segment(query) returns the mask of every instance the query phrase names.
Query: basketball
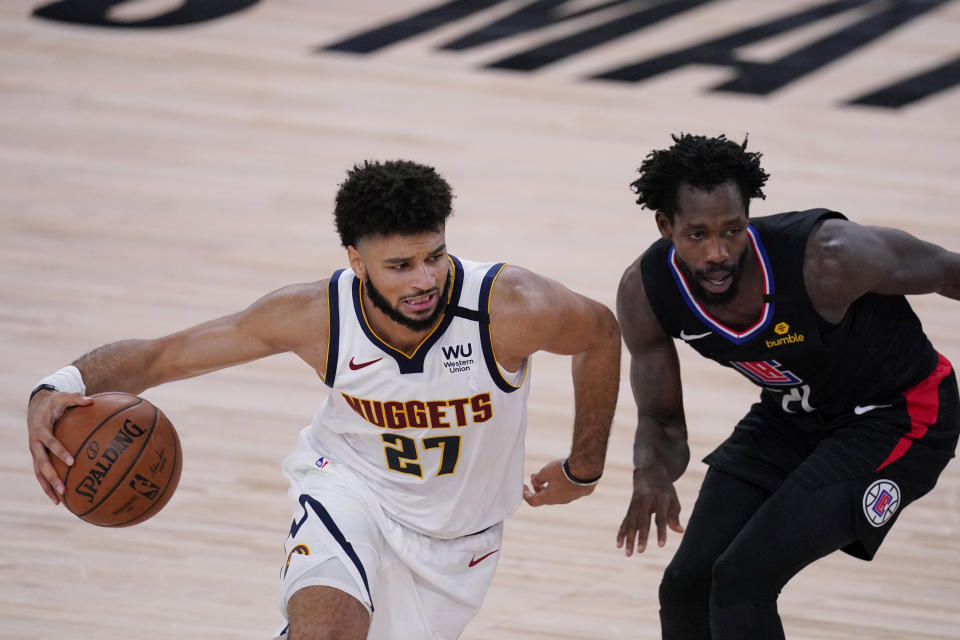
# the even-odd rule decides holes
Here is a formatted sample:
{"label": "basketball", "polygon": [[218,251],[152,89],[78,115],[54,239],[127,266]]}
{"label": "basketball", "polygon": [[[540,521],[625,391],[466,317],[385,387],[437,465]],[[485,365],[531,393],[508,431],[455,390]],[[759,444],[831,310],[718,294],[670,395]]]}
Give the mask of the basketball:
{"label": "basketball", "polygon": [[108,527],[130,526],[144,521],[156,514],[169,500],[178,485],[182,466],[182,452],[178,435],[168,418],[154,405],[140,397],[118,392],[108,392],[91,396],[94,404],[69,408],[54,425],[54,434],[74,457],[74,464],[69,467],[55,456],[50,456],[58,475],[64,482],[65,490],[62,500],[69,511],[88,523]]}

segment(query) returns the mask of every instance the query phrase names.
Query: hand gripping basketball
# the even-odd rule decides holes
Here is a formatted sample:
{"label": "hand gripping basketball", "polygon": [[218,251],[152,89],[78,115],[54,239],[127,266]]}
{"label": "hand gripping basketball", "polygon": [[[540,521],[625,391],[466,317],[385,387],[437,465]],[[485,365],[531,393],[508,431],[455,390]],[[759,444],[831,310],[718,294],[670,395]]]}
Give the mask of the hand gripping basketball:
{"label": "hand gripping basketball", "polygon": [[74,458],[74,465],[68,466],[55,455],[51,461],[65,488],[62,499],[70,511],[87,522],[101,526],[117,527],[133,525],[152,517],[167,503],[177,487],[182,467],[182,452],[178,436],[172,424],[158,408],[142,398],[124,393],[111,392],[91,396],[94,403],[69,407],[54,424],[53,434]]}

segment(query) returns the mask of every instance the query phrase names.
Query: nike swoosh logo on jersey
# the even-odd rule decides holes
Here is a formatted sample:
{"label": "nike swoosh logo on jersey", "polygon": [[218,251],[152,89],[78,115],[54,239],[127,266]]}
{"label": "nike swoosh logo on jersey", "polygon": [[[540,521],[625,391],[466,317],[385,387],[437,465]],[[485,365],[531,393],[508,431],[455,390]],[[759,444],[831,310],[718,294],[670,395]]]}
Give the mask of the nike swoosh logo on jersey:
{"label": "nike swoosh logo on jersey", "polygon": [[680,334],[680,338],[685,341],[691,341],[703,338],[708,336],[713,333],[709,331],[701,334],[687,334],[685,331],[681,330]]}
{"label": "nike swoosh logo on jersey", "polygon": [[484,555],[479,558],[473,557],[469,563],[468,567],[472,567],[483,561],[485,559],[499,551],[499,549],[490,552]]}
{"label": "nike swoosh logo on jersey", "polygon": [[878,405],[867,405],[863,406],[859,405],[855,406],[853,411],[857,415],[862,415],[866,413],[875,409],[881,408],[885,408],[893,406],[892,404],[882,404]]}
{"label": "nike swoosh logo on jersey", "polygon": [[358,370],[373,364],[383,359],[379,358],[373,360],[361,363],[355,363],[352,356],[348,365],[351,370]]}

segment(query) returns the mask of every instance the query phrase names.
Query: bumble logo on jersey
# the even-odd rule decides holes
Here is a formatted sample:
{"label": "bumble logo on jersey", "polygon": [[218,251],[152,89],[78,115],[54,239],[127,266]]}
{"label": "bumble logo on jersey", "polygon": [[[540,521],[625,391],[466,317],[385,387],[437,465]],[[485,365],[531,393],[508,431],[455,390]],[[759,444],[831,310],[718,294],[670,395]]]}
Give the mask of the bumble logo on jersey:
{"label": "bumble logo on jersey", "polygon": [[493,415],[491,397],[489,391],[467,398],[424,401],[416,400],[402,401],[383,401],[358,398],[341,393],[348,405],[359,415],[374,426],[390,429],[419,428],[438,428],[463,427],[471,423],[480,423],[491,419]]}
{"label": "bumble logo on jersey", "polygon": [[782,337],[764,340],[767,348],[772,348],[789,344],[802,343],[805,339],[804,333],[794,333],[790,334],[790,325],[785,322],[780,322],[773,327],[774,333]]}

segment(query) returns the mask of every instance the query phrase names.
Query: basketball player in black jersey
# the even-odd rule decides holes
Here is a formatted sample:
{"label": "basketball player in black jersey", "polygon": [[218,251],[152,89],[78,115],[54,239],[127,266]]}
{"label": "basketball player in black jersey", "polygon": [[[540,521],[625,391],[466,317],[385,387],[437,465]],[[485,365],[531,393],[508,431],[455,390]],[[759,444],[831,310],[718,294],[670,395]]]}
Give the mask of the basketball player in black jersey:
{"label": "basketball player in black jersey", "polygon": [[663,639],[766,640],[785,637],[775,604],[781,588],[803,567],[839,549],[870,560],[905,506],[931,490],[956,448],[960,423],[958,389],[952,366],[932,347],[903,294],[937,293],[960,300],[960,256],[895,229],[859,226],[836,212],[820,209],[749,219],[749,201],[762,195],[768,175],[760,166],[760,155],[726,139],[681,134],[670,148],[648,154],[633,185],[639,204],[653,211],[661,238],[624,272],[618,294],[618,316],[631,358],[631,383],[638,408],[633,495],[616,540],[628,555],[645,548],[653,515],[661,547],[669,528],[681,533],[680,505],[672,483],[685,471],[689,458],[675,339],[683,340],[701,354],[743,374],[761,387],[760,397],[725,442],[705,459],[710,466],[680,545],[659,586]]}

